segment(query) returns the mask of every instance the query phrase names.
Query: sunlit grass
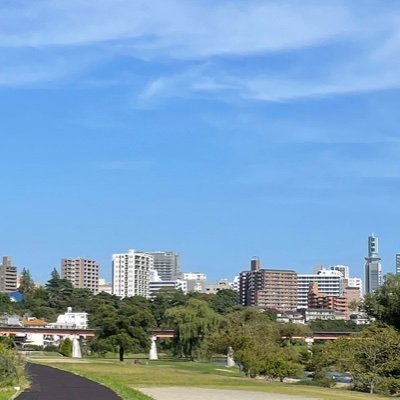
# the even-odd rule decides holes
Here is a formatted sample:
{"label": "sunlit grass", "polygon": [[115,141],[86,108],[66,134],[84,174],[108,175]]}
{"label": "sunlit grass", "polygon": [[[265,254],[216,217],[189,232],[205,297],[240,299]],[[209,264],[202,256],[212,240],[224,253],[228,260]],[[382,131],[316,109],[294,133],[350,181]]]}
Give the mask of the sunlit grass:
{"label": "sunlit grass", "polygon": [[8,400],[13,398],[16,393],[16,390],[8,388],[6,389],[0,389],[0,400]]}
{"label": "sunlit grass", "polygon": [[[118,393],[126,400],[143,400],[151,398],[137,392],[142,387],[152,387],[173,386],[218,388],[238,390],[248,390],[295,395],[301,395],[308,398],[318,398],[324,400],[373,400],[385,398],[384,396],[375,396],[343,390],[270,382],[260,379],[251,379],[239,375],[239,369],[226,369],[223,365],[184,361],[163,360],[159,361],[144,361],[140,364],[135,364],[132,359],[122,363],[114,360],[84,359],[65,363],[60,360],[52,365],[58,368],[70,371],[107,385]],[[51,362],[42,362],[47,364]]]}

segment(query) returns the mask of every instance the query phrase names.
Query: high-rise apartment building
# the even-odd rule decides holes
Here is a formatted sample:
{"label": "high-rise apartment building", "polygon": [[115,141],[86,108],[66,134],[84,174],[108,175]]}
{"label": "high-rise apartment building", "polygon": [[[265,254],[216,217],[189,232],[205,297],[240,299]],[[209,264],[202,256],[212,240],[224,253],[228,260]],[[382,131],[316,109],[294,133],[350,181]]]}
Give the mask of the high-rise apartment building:
{"label": "high-rise apartment building", "polygon": [[88,289],[96,295],[99,291],[99,267],[98,263],[94,260],[87,259],[83,258],[66,258],[61,260],[61,278],[67,279],[72,283],[75,288],[81,288]]}
{"label": "high-rise apartment building", "polygon": [[179,254],[174,252],[168,251],[151,251],[146,253],[153,256],[153,268],[157,271],[160,278],[164,281],[172,281],[177,279],[180,274],[180,259]]}
{"label": "high-rise apartment building", "polygon": [[378,238],[374,233],[368,237],[368,255],[365,259],[365,293],[369,293],[371,292],[381,285],[382,275],[382,270],[381,259],[379,255]]}
{"label": "high-rise apartment building", "polygon": [[251,259],[251,267],[250,271],[242,271],[239,278],[239,298],[242,305],[281,310],[295,310],[297,305],[297,273],[291,270],[269,269],[262,269],[258,258]]}
{"label": "high-rise apartment building", "polygon": [[140,296],[149,297],[149,292],[150,272],[153,267],[153,256],[147,253],[140,252],[133,250],[129,250],[127,253],[113,254],[112,259],[112,268],[113,278],[112,280],[113,294],[121,297]]}
{"label": "high-rise apartment building", "polygon": [[328,296],[339,296],[343,295],[344,285],[342,272],[335,270],[325,269],[321,269],[315,274],[299,274],[297,278],[298,288],[298,308],[308,308],[308,294],[311,283],[317,282],[319,290]]}
{"label": "high-rise apartment building", "polygon": [[400,274],[400,254],[396,254],[396,274]]}
{"label": "high-rise apartment building", "polygon": [[17,290],[17,267],[12,265],[11,257],[7,256],[3,257],[2,265],[0,265],[0,292],[12,292]]}

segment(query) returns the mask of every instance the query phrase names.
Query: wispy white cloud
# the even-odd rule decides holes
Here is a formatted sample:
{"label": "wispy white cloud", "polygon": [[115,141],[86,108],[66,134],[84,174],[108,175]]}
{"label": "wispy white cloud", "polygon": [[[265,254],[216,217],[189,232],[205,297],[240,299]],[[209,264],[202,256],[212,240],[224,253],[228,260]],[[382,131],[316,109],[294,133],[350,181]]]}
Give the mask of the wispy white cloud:
{"label": "wispy white cloud", "polygon": [[353,24],[351,14],[341,2],[326,4],[313,0],[305,2],[289,1],[283,2],[251,0],[244,2],[224,0],[217,2],[206,1],[202,2],[175,0],[99,0],[95,2],[87,0],[52,1],[44,0],[40,2],[12,2],[0,12],[0,46],[15,47],[61,45],[84,45],[101,42],[134,39],[130,44],[132,48],[154,50],[156,57],[163,48],[168,56],[197,57],[225,54],[238,54],[261,51],[273,51],[315,44],[340,35],[347,36]]}
{"label": "wispy white cloud", "polygon": [[[315,0],[301,1],[272,1],[250,0],[243,2],[228,0],[215,1],[153,0],[59,0],[31,2],[21,0],[9,3],[0,10],[0,46],[6,58],[9,52],[19,51],[21,56],[10,69],[0,67],[0,84],[20,84],[53,81],[122,55],[144,59],[149,63],[161,65],[168,60],[176,64],[177,68],[170,68],[164,73],[153,73],[154,77],[143,83],[144,88],[138,100],[142,102],[173,96],[210,95],[225,99],[232,97],[262,101],[287,101],[295,99],[396,88],[400,86],[399,61],[397,55],[400,48],[400,10],[390,4],[385,7],[379,2],[365,0],[363,7],[341,0],[326,2]],[[315,48],[315,54],[307,58],[295,57],[289,62],[281,61],[277,68],[268,68],[261,74],[260,64],[251,57],[285,54],[301,54],[300,50]],[[323,51],[317,47],[328,45],[343,46],[329,61],[319,59]],[[47,51],[49,55],[49,62],[38,65],[31,52]],[[52,55],[56,58],[62,50],[68,52],[63,62],[54,62]],[[91,54],[86,63],[80,62],[82,54],[87,51]]]}
{"label": "wispy white cloud", "polygon": [[96,167],[99,169],[111,171],[118,171],[127,170],[140,171],[144,169],[148,169],[153,163],[149,160],[113,160],[111,161],[106,161],[96,164]]}

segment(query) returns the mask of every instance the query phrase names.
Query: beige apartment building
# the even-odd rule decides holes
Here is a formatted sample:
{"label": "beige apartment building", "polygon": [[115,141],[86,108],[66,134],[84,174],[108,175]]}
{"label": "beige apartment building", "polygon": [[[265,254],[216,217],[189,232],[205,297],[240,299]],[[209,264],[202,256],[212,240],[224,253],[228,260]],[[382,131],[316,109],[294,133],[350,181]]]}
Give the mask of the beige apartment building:
{"label": "beige apartment building", "polygon": [[95,260],[86,259],[82,258],[67,258],[61,260],[61,277],[68,280],[72,283],[75,288],[83,288],[88,289],[95,294],[97,294],[99,290],[99,266]]}
{"label": "beige apartment building", "polygon": [[296,310],[297,304],[297,274],[294,270],[265,269],[261,268],[259,259],[253,259],[251,262],[251,270],[241,272],[239,280],[241,305],[254,306],[267,309],[286,310]]}
{"label": "beige apartment building", "polygon": [[4,255],[2,263],[0,266],[0,292],[12,292],[17,290],[17,267],[12,265],[11,257],[5,256]]}

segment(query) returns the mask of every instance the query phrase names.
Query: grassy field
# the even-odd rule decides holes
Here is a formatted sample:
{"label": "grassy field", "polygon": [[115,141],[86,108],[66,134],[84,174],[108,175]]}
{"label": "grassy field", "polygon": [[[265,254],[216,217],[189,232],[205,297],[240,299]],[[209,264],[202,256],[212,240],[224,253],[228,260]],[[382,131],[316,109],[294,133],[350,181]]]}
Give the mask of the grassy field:
{"label": "grassy field", "polygon": [[83,359],[78,361],[70,359],[66,360],[60,359],[51,360],[38,358],[38,362],[73,372],[104,384],[117,392],[126,400],[149,400],[149,396],[139,393],[140,387],[151,387],[174,386],[218,388],[240,390],[250,390],[273,393],[300,395],[310,398],[317,398],[325,400],[376,400],[386,398],[381,396],[374,396],[337,389],[328,389],[316,387],[290,384],[283,384],[276,382],[267,382],[263,380],[251,379],[239,376],[239,369],[228,369],[221,365],[206,363],[199,363],[171,360],[146,362],[142,360],[142,364],[135,364],[132,359],[121,363],[114,360]]}
{"label": "grassy field", "polygon": [[13,389],[0,389],[0,400],[7,400],[11,399],[15,395],[16,391]]}

